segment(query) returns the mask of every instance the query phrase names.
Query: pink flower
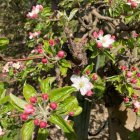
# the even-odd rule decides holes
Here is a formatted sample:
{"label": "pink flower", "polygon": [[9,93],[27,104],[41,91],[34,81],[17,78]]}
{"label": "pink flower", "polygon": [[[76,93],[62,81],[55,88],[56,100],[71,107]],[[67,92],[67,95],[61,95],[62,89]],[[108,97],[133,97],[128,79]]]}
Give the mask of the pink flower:
{"label": "pink flower", "polygon": [[5,134],[2,129],[0,125],[0,136],[3,136]]}
{"label": "pink flower", "polygon": [[37,31],[33,33],[29,32],[29,39],[33,39],[37,37],[40,37],[38,36],[42,33],[39,31]]}
{"label": "pink flower", "polygon": [[94,94],[93,93],[90,89],[86,94],[86,96],[90,97]]}
{"label": "pink flower", "polygon": [[124,98],[124,103],[128,103],[129,102],[129,98],[127,97]]}
{"label": "pink flower", "polygon": [[126,76],[127,78],[131,78],[133,74],[131,71],[127,71]]}
{"label": "pink flower", "polygon": [[103,47],[104,48],[109,48],[111,44],[112,45],[115,41],[115,37],[110,35],[111,34],[104,35],[103,37],[103,32],[101,29],[98,34],[98,38],[96,39],[97,47],[99,48]]}
{"label": "pink flower", "polygon": [[35,110],[32,104],[27,104],[24,109],[24,113],[28,115],[31,114],[32,114],[36,111]]}
{"label": "pink flower", "polygon": [[41,5],[37,5],[32,7],[32,11],[27,14],[27,17],[31,19],[35,19],[39,17],[38,16],[39,12],[43,10],[43,6]]}
{"label": "pink flower", "polygon": [[140,108],[140,102],[136,101],[133,103],[133,104],[135,108]]}

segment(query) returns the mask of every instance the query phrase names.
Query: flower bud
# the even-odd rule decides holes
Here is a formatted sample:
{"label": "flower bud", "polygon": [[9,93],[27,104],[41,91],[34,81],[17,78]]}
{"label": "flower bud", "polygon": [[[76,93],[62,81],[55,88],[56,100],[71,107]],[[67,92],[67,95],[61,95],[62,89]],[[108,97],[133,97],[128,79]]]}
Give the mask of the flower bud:
{"label": "flower bud", "polygon": [[126,66],[120,66],[120,68],[123,72],[124,71],[126,70]]}
{"label": "flower bud", "polygon": [[129,81],[133,84],[136,84],[138,82],[136,78],[134,78]]}
{"label": "flower bud", "polygon": [[138,69],[134,66],[133,65],[131,69],[133,70],[131,71],[136,71]]}
{"label": "flower bud", "polygon": [[57,55],[59,58],[64,58],[65,54],[65,52],[63,51],[59,51]]}
{"label": "flower bud", "polygon": [[54,46],[55,45],[55,41],[52,39],[49,40],[49,45],[52,46]]}
{"label": "flower bud", "polygon": [[39,125],[41,129],[42,128],[46,128],[48,124],[46,123],[48,122],[42,121],[41,121]]}
{"label": "flower bud", "polygon": [[28,104],[25,106],[24,113],[28,115],[30,114],[32,114],[36,111],[35,110],[32,104]]}
{"label": "flower bud", "polygon": [[48,98],[48,94],[43,94],[41,95],[43,100],[47,100]]}
{"label": "flower bud", "polygon": [[137,72],[137,77],[140,78],[140,71],[138,74]]}
{"label": "flower bud", "polygon": [[97,42],[97,46],[98,48],[102,48],[102,43],[101,42]]}
{"label": "flower bud", "polygon": [[56,110],[57,106],[58,105],[54,102],[52,102],[51,104],[50,102],[50,107],[52,110]]}
{"label": "flower bud", "polygon": [[26,121],[28,118],[29,117],[25,114],[21,114],[20,117],[22,121]]}
{"label": "flower bud", "polygon": [[126,76],[127,78],[131,78],[133,74],[131,71],[127,71]]}
{"label": "flower bud", "polygon": [[39,120],[37,119],[34,120],[34,125],[39,125]]}
{"label": "flower bud", "polygon": [[45,57],[44,59],[43,57],[42,62],[44,64],[48,63],[48,61]]}
{"label": "flower bud", "polygon": [[127,97],[124,98],[124,103],[128,103],[129,102],[129,98]]}
{"label": "flower bud", "polygon": [[36,103],[37,101],[37,97],[31,97],[30,100],[31,103]]}
{"label": "flower bud", "polygon": [[40,48],[37,49],[37,50],[39,54],[43,53],[43,50]]}
{"label": "flower bud", "polygon": [[74,114],[74,112],[72,110],[70,113],[69,111],[69,116],[73,116]]}
{"label": "flower bud", "polygon": [[93,93],[90,89],[86,94],[86,96],[90,97],[94,94]]}
{"label": "flower bud", "polygon": [[98,78],[98,76],[95,72],[92,77],[92,80],[96,81]]}

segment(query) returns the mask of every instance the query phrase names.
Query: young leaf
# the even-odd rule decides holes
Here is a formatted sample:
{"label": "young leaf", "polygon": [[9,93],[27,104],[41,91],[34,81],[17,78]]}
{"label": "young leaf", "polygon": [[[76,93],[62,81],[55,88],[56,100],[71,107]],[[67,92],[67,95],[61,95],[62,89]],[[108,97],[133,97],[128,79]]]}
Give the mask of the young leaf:
{"label": "young leaf", "polygon": [[[74,112],[74,116],[79,115],[80,114],[82,110],[81,107],[78,106],[78,102],[76,98],[77,97],[71,96],[69,97],[61,103],[58,109],[57,113],[62,115],[66,115],[70,113],[69,112],[73,111]],[[75,113],[76,111],[76,115]]]}
{"label": "young leaf", "polygon": [[72,92],[76,91],[76,89],[75,88],[70,86],[65,86],[67,87],[63,87],[61,88],[55,89],[48,93],[49,95],[49,99],[50,97],[51,102],[59,102],[64,100],[68,97],[69,97]]}
{"label": "young leaf", "polygon": [[71,125],[66,122],[62,117],[56,114],[52,114],[54,115],[51,115],[50,119],[49,119],[51,123],[52,123],[59,126],[64,132],[66,136],[68,139],[69,140],[77,140],[75,133]]}
{"label": "young leaf", "polygon": [[27,102],[28,100],[29,102],[30,97],[34,96],[35,94],[36,96],[36,91],[31,85],[27,84],[25,84],[23,88],[23,94]]}
{"label": "young leaf", "polygon": [[46,93],[51,90],[51,85],[55,80],[55,78],[53,77],[49,77],[44,80],[39,80],[40,82],[40,86],[42,93]]}
{"label": "young leaf", "polygon": [[19,98],[12,94],[9,95],[9,96],[11,100],[11,102],[14,106],[15,105],[21,109],[24,109],[25,105],[28,104],[27,102]]}
{"label": "young leaf", "polygon": [[34,130],[34,125],[33,121],[30,121],[26,123],[25,122],[21,130],[21,136],[22,140],[31,140],[32,138],[32,134]]}
{"label": "young leaf", "polygon": [[74,17],[78,10],[78,8],[74,8],[70,13],[69,18],[68,16],[68,21],[72,20],[73,16]]}

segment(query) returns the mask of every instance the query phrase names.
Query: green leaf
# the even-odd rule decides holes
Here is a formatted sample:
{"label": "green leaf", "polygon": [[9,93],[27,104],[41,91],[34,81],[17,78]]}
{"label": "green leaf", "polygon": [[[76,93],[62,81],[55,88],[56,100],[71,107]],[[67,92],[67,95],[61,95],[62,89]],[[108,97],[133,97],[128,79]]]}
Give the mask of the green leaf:
{"label": "green leaf", "polygon": [[1,95],[4,91],[5,90],[4,85],[4,83],[2,82],[0,82],[0,97]]}
{"label": "green leaf", "polygon": [[50,119],[49,119],[51,123],[58,125],[64,132],[66,136],[69,140],[77,140],[75,133],[71,125],[66,122],[62,117],[56,114],[52,114],[54,115],[51,115]]}
{"label": "green leaf", "polygon": [[22,140],[31,140],[33,131],[34,131],[34,125],[33,121],[30,121],[26,123],[25,122],[21,130],[21,136]]}
{"label": "green leaf", "polygon": [[73,16],[74,17],[78,10],[78,8],[74,8],[70,13],[69,18],[68,16],[68,21],[72,20]]}
{"label": "green leaf", "polygon": [[19,98],[12,94],[9,95],[9,96],[11,100],[11,104],[16,106],[20,109],[22,109],[20,110],[24,109],[25,105],[28,104],[27,102]]}
{"label": "green leaf", "polygon": [[112,60],[113,64],[115,62],[115,58],[111,55],[113,54],[111,54],[107,51],[105,49],[103,53],[111,60]]}
{"label": "green leaf", "polygon": [[69,114],[70,111],[73,111],[74,112],[74,116],[79,115],[81,113],[82,109],[82,108],[78,106],[78,102],[76,98],[77,97],[71,96],[69,97],[60,104],[58,109],[57,112],[58,114],[65,115]]}
{"label": "green leaf", "polygon": [[71,68],[71,63],[65,59],[61,59],[59,62],[59,64],[63,67],[67,68]]}
{"label": "green leaf", "polygon": [[48,93],[49,95],[49,99],[50,97],[51,102],[59,102],[64,100],[68,97],[69,97],[72,92],[76,91],[76,89],[75,88],[70,86],[65,86],[67,87],[63,87],[61,88],[55,89]]}
{"label": "green leaf", "polygon": [[39,129],[38,134],[37,140],[47,140],[47,137],[49,133],[47,129]]}
{"label": "green leaf", "polygon": [[32,86],[28,84],[24,84],[23,90],[23,94],[27,102],[28,100],[29,102],[30,97],[37,95],[36,94],[36,90],[35,90],[33,86],[32,88]]}
{"label": "green leaf", "polygon": [[68,68],[60,66],[59,65],[60,71],[62,76],[66,76],[67,74]]}
{"label": "green leaf", "polygon": [[6,38],[0,38],[0,46],[8,45],[9,44],[9,40]]}
{"label": "green leaf", "polygon": [[51,85],[55,80],[55,78],[53,77],[49,77],[44,80],[39,79],[40,85],[40,86],[42,93],[46,93],[50,91],[51,89]]}

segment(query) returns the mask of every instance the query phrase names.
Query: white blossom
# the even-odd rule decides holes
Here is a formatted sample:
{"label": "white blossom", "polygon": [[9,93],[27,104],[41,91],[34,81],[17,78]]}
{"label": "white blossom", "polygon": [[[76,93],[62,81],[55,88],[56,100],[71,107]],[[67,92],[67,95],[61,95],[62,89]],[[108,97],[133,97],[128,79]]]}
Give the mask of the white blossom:
{"label": "white blossom", "polygon": [[2,129],[0,125],[0,136],[4,135],[5,134]]}
{"label": "white blossom", "polygon": [[93,88],[93,86],[91,82],[90,82],[87,76],[83,76],[81,77],[76,75],[72,75],[71,80],[73,84],[71,85],[74,87],[79,91],[81,92],[81,95],[85,96],[83,95],[87,95],[85,94]]}

